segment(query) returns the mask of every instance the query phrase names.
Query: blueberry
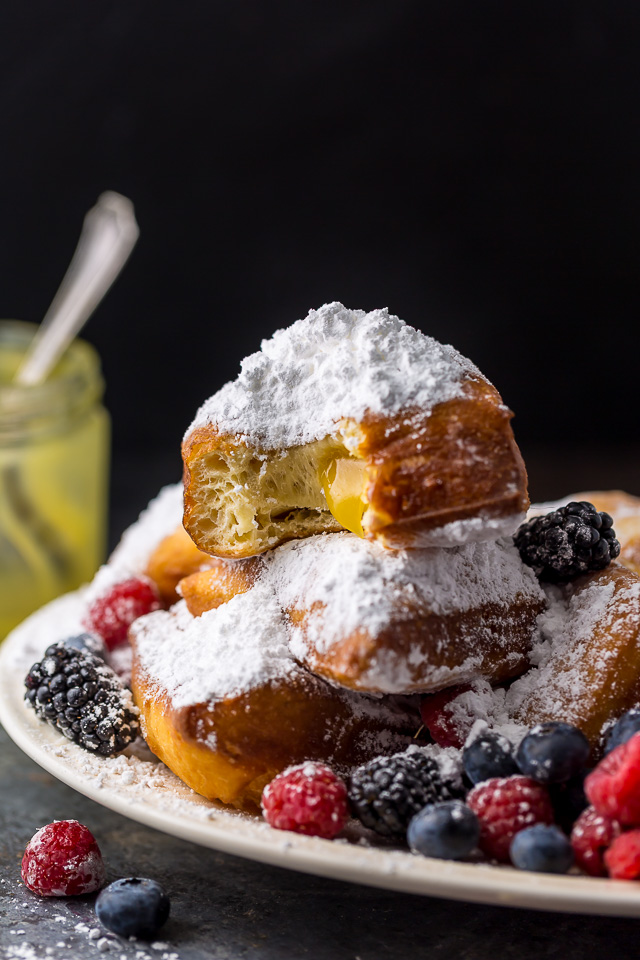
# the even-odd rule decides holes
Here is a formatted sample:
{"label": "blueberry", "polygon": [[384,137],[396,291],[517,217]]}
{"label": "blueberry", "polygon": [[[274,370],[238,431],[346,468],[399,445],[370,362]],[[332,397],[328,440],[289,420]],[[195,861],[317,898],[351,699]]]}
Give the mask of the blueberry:
{"label": "blueberry", "polygon": [[97,917],[106,928],[119,936],[152,939],[169,916],[170,902],[158,883],[150,879],[136,878],[119,879],[103,889],[96,900],[95,909]]}
{"label": "blueberry", "polygon": [[513,753],[513,747],[509,740],[499,734],[489,732],[479,736],[468,746],[463,751],[462,756],[463,766],[466,774],[474,785],[486,780],[497,777],[508,777],[519,772]]}
{"label": "blueberry", "polygon": [[66,647],[90,653],[101,659],[106,659],[107,651],[104,643],[101,638],[89,633],[82,634],[66,638],[62,641]]}
{"label": "blueberry", "polygon": [[475,813],[460,800],[441,802],[426,806],[412,818],[407,833],[407,838],[410,848],[416,853],[431,857],[454,860],[463,858],[472,852],[477,845],[480,833],[480,825]]}
{"label": "blueberry", "polygon": [[605,736],[604,749],[605,755],[609,753],[614,749],[629,740],[635,733],[640,732],[640,708],[636,708],[631,709],[622,715],[616,722],[607,732]]}
{"label": "blueberry", "polygon": [[575,822],[581,813],[586,809],[589,804],[584,791],[585,776],[591,771],[585,768],[582,772],[562,783],[551,784],[549,790],[554,810],[555,819],[565,832],[570,833]]}
{"label": "blueberry", "polygon": [[525,870],[548,873],[565,873],[573,866],[574,858],[572,846],[566,835],[556,826],[551,826],[543,824],[536,824],[517,833],[510,844],[510,855],[513,865],[520,869]]}
{"label": "blueberry", "polygon": [[586,765],[590,751],[590,744],[582,732],[575,727],[561,722],[546,722],[534,726],[520,743],[516,756],[517,763],[523,774],[542,784],[560,783],[568,780],[582,771]]}

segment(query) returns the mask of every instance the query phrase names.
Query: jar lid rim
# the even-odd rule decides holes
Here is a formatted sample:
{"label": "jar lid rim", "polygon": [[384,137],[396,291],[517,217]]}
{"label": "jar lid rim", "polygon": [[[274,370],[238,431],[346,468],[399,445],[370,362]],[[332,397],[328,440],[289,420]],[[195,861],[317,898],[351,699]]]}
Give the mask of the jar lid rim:
{"label": "jar lid rim", "polygon": [[[104,388],[99,355],[93,346],[84,340],[77,338],[69,347],[60,361],[53,376],[42,383],[32,386],[25,386],[10,382],[0,382],[0,432],[10,427],[12,431],[35,420],[51,422],[61,418],[73,417],[101,398]],[[37,327],[35,324],[14,320],[1,320],[0,325],[0,351],[9,346],[25,351]]]}

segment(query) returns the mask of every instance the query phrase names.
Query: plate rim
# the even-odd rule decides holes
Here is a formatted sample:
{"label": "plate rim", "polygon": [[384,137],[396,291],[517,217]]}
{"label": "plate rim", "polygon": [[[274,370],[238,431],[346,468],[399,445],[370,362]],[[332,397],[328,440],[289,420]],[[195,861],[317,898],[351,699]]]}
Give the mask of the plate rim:
{"label": "plate rim", "polygon": [[[52,749],[61,745],[81,762],[87,752],[44,723],[23,703],[23,680],[31,661],[20,664],[20,653],[34,634],[47,632],[46,614],[55,604],[78,595],[79,590],[51,602],[12,631],[0,646],[0,721],[9,736],[21,750],[48,773],[96,803],[137,822],[195,844],[278,867],[343,881],[399,892],[491,905],[595,915],[640,916],[640,883],[578,876],[530,873],[509,867],[444,861],[414,855],[409,852],[320,839],[268,828],[261,820],[210,803],[188,790],[174,774],[169,775],[193,797],[194,808],[207,806],[212,810],[207,819],[179,816],[151,801],[144,803],[122,794],[117,788],[92,783]],[[42,640],[42,650],[57,638],[50,637]]]}

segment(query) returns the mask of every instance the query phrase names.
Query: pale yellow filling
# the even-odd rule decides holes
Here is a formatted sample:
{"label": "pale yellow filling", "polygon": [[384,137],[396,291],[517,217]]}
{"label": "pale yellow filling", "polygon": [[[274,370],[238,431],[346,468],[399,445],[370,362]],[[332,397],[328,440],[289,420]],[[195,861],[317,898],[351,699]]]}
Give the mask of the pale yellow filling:
{"label": "pale yellow filling", "polygon": [[349,454],[353,445],[351,436],[343,438],[341,430],[339,435],[291,448],[278,454],[263,455],[241,444],[231,449],[218,448],[194,460],[191,466],[191,485],[199,492],[191,514],[189,530],[202,549],[215,555],[235,557],[254,555],[287,540],[346,528],[362,538],[366,475],[365,462]]}
{"label": "pale yellow filling", "polygon": [[326,468],[322,470],[320,475],[322,486],[329,509],[334,518],[345,528],[363,539],[364,533],[362,522],[366,504],[363,498],[366,474],[365,462],[356,458],[341,457],[332,460]]}

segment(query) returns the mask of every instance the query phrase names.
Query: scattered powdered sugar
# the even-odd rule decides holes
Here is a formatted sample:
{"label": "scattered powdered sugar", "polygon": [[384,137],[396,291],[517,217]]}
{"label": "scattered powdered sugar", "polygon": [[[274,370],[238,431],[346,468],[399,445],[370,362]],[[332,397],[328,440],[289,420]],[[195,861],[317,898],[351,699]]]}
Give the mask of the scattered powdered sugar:
{"label": "scattered powdered sugar", "polygon": [[329,435],[342,418],[360,419],[367,413],[391,415],[413,406],[428,412],[435,405],[461,395],[463,381],[482,377],[478,369],[451,346],[442,344],[411,327],[385,309],[371,311],[349,310],[336,301],[309,312],[308,316],[262,342],[261,350],[243,359],[240,375],[203,403],[186,435],[196,428],[214,424],[223,433],[250,437],[254,445],[267,451],[309,442]]}
{"label": "scattered powdered sugar", "polygon": [[244,594],[237,595],[219,608],[208,611],[196,618],[190,614],[184,600],[173,606],[169,612],[158,611],[139,619],[132,627],[137,656],[150,682],[169,692],[174,708],[221,699],[240,694],[271,679],[281,679],[298,668],[290,656],[287,644],[288,633],[282,609],[269,585],[260,583]]}
{"label": "scattered powdered sugar", "polygon": [[488,603],[506,609],[517,599],[543,600],[544,594],[532,570],[523,564],[511,540],[467,544],[460,547],[402,551],[390,551],[348,533],[322,535],[286,544],[271,552],[266,559],[264,579],[270,581],[285,609],[303,609],[307,611],[307,637],[312,637],[315,649],[322,653],[350,633],[360,628],[375,636],[391,623],[430,613],[441,616],[472,610]]}

